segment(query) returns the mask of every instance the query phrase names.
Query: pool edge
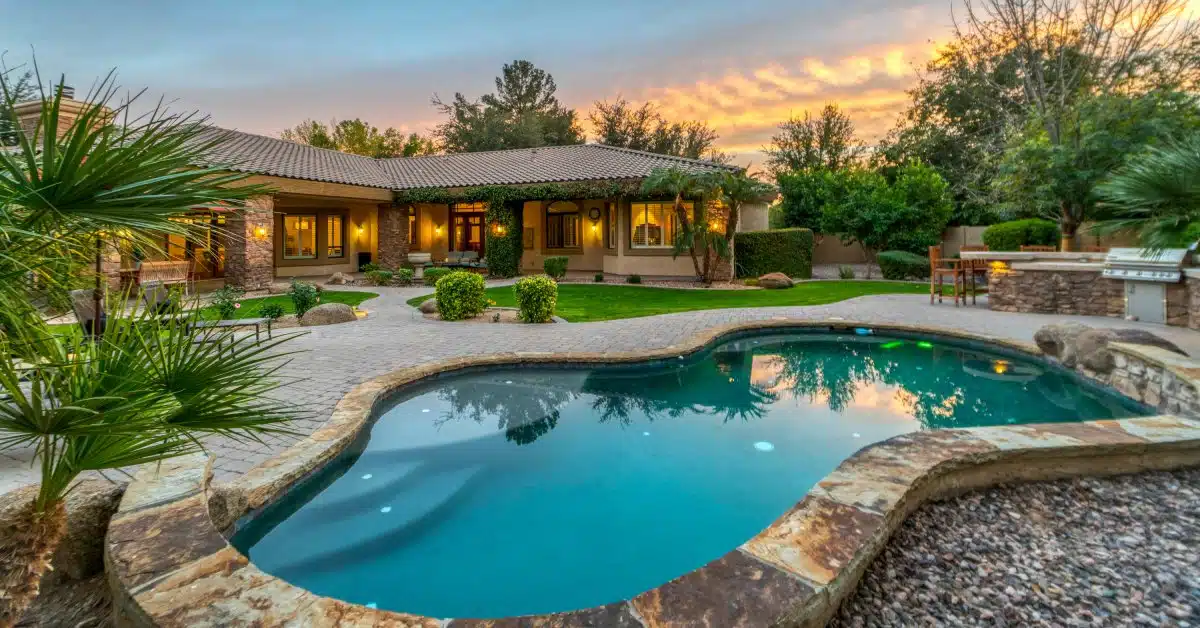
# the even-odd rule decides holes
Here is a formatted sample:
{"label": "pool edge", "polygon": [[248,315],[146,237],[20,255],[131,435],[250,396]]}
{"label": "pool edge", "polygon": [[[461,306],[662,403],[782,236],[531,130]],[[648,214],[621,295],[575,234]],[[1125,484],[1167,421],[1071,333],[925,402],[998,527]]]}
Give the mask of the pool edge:
{"label": "pool edge", "polygon": [[261,571],[229,544],[221,533],[238,515],[270,503],[353,443],[379,406],[397,389],[439,374],[477,367],[548,363],[611,364],[657,360],[695,353],[730,335],[745,331],[794,328],[867,327],[879,330],[924,333],[990,343],[1034,355],[1042,354],[1031,344],[931,326],[879,324],[839,320],[798,321],[782,318],[710,328],[679,344],[652,351],[611,353],[510,353],[452,359],[399,371],[360,384],[344,397],[323,429],[226,486],[211,485],[211,461],[201,453],[138,472],[110,525],[105,554],[118,626],[263,624],[267,625],[362,626],[646,625],[695,623],[704,618],[719,625],[746,623],[821,626],[853,590],[865,569],[909,513],[925,502],[1000,483],[1200,466],[1200,422],[1172,415],[1092,422],[941,430],[907,434],[865,447],[846,459],[795,506],[757,536],[709,564],[626,601],[568,613],[493,621],[443,620],[372,609],[319,596]]}

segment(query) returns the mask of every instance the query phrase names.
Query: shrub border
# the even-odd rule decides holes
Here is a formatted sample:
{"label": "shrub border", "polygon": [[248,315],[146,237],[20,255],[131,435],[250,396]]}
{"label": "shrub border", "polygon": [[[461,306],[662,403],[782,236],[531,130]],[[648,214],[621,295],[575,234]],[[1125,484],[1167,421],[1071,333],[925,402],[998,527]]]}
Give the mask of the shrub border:
{"label": "shrub border", "polygon": [[[710,564],[626,601],[566,613],[513,619],[515,624],[568,626],[690,624],[705,620],[717,624],[822,626],[852,591],[868,565],[908,514],[925,502],[1000,483],[1200,466],[1200,421],[1165,415],[1145,418],[1074,423],[938,430],[904,435],[867,447],[852,455],[766,530]],[[701,332],[684,343],[655,351],[601,354],[514,353],[458,358],[398,371],[361,384],[342,399],[326,426],[227,486],[211,485],[211,461],[201,453],[139,470],[110,525],[105,554],[119,625],[226,625],[230,622],[324,626],[448,626],[459,628],[495,625],[468,619],[443,620],[373,609],[315,595],[259,570],[227,542],[219,531],[244,514],[264,507],[346,448],[370,423],[377,408],[396,391],[430,377],[476,368],[538,363],[605,364],[664,359],[694,353],[731,334],[759,329],[872,327],[881,330],[925,333],[988,342],[1038,356],[1032,345],[928,326],[880,325],[859,322],[774,320],[723,326]]]}

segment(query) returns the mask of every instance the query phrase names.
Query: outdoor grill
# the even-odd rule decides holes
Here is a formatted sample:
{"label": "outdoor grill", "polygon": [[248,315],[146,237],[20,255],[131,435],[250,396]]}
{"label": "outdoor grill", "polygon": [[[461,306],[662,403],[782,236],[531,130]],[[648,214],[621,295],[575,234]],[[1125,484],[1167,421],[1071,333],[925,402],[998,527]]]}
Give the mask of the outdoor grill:
{"label": "outdoor grill", "polygon": [[1103,272],[1103,277],[1124,281],[1125,305],[1125,315],[1128,319],[1156,323],[1165,323],[1167,316],[1167,285],[1181,282],[1183,271],[1183,265],[1189,254],[1188,249],[1168,249],[1153,253],[1140,248],[1113,248],[1108,254]]}

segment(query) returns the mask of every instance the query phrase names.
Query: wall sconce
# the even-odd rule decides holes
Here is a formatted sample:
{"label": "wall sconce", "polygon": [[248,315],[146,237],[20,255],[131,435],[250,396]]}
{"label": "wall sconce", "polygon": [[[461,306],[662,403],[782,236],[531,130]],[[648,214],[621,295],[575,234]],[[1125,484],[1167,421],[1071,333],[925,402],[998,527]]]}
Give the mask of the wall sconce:
{"label": "wall sconce", "polygon": [[505,225],[498,221],[494,221],[491,225],[493,234],[497,236],[503,236],[507,233],[507,229]]}
{"label": "wall sconce", "polygon": [[435,225],[434,228],[434,232],[435,236],[441,236],[442,232],[442,226],[440,225]]}
{"label": "wall sconce", "polygon": [[357,235],[361,237],[364,234],[365,230],[364,226],[360,224],[356,227]]}
{"label": "wall sconce", "polygon": [[262,226],[255,226],[253,233],[254,237],[259,240],[266,240],[268,233],[266,227]]}

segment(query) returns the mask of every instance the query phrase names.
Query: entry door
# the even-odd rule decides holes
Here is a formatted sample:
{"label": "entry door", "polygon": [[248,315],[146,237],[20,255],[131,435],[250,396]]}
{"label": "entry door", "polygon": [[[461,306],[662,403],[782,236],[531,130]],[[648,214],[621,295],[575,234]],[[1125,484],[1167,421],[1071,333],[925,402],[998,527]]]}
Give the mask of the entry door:
{"label": "entry door", "polygon": [[1125,281],[1126,299],[1126,315],[1131,316],[1142,322],[1165,324],[1166,311],[1165,300],[1166,284],[1147,282]]}
{"label": "entry door", "polygon": [[455,214],[453,220],[453,251],[473,251],[479,253],[480,257],[484,256],[484,249],[483,214],[477,213]]}

